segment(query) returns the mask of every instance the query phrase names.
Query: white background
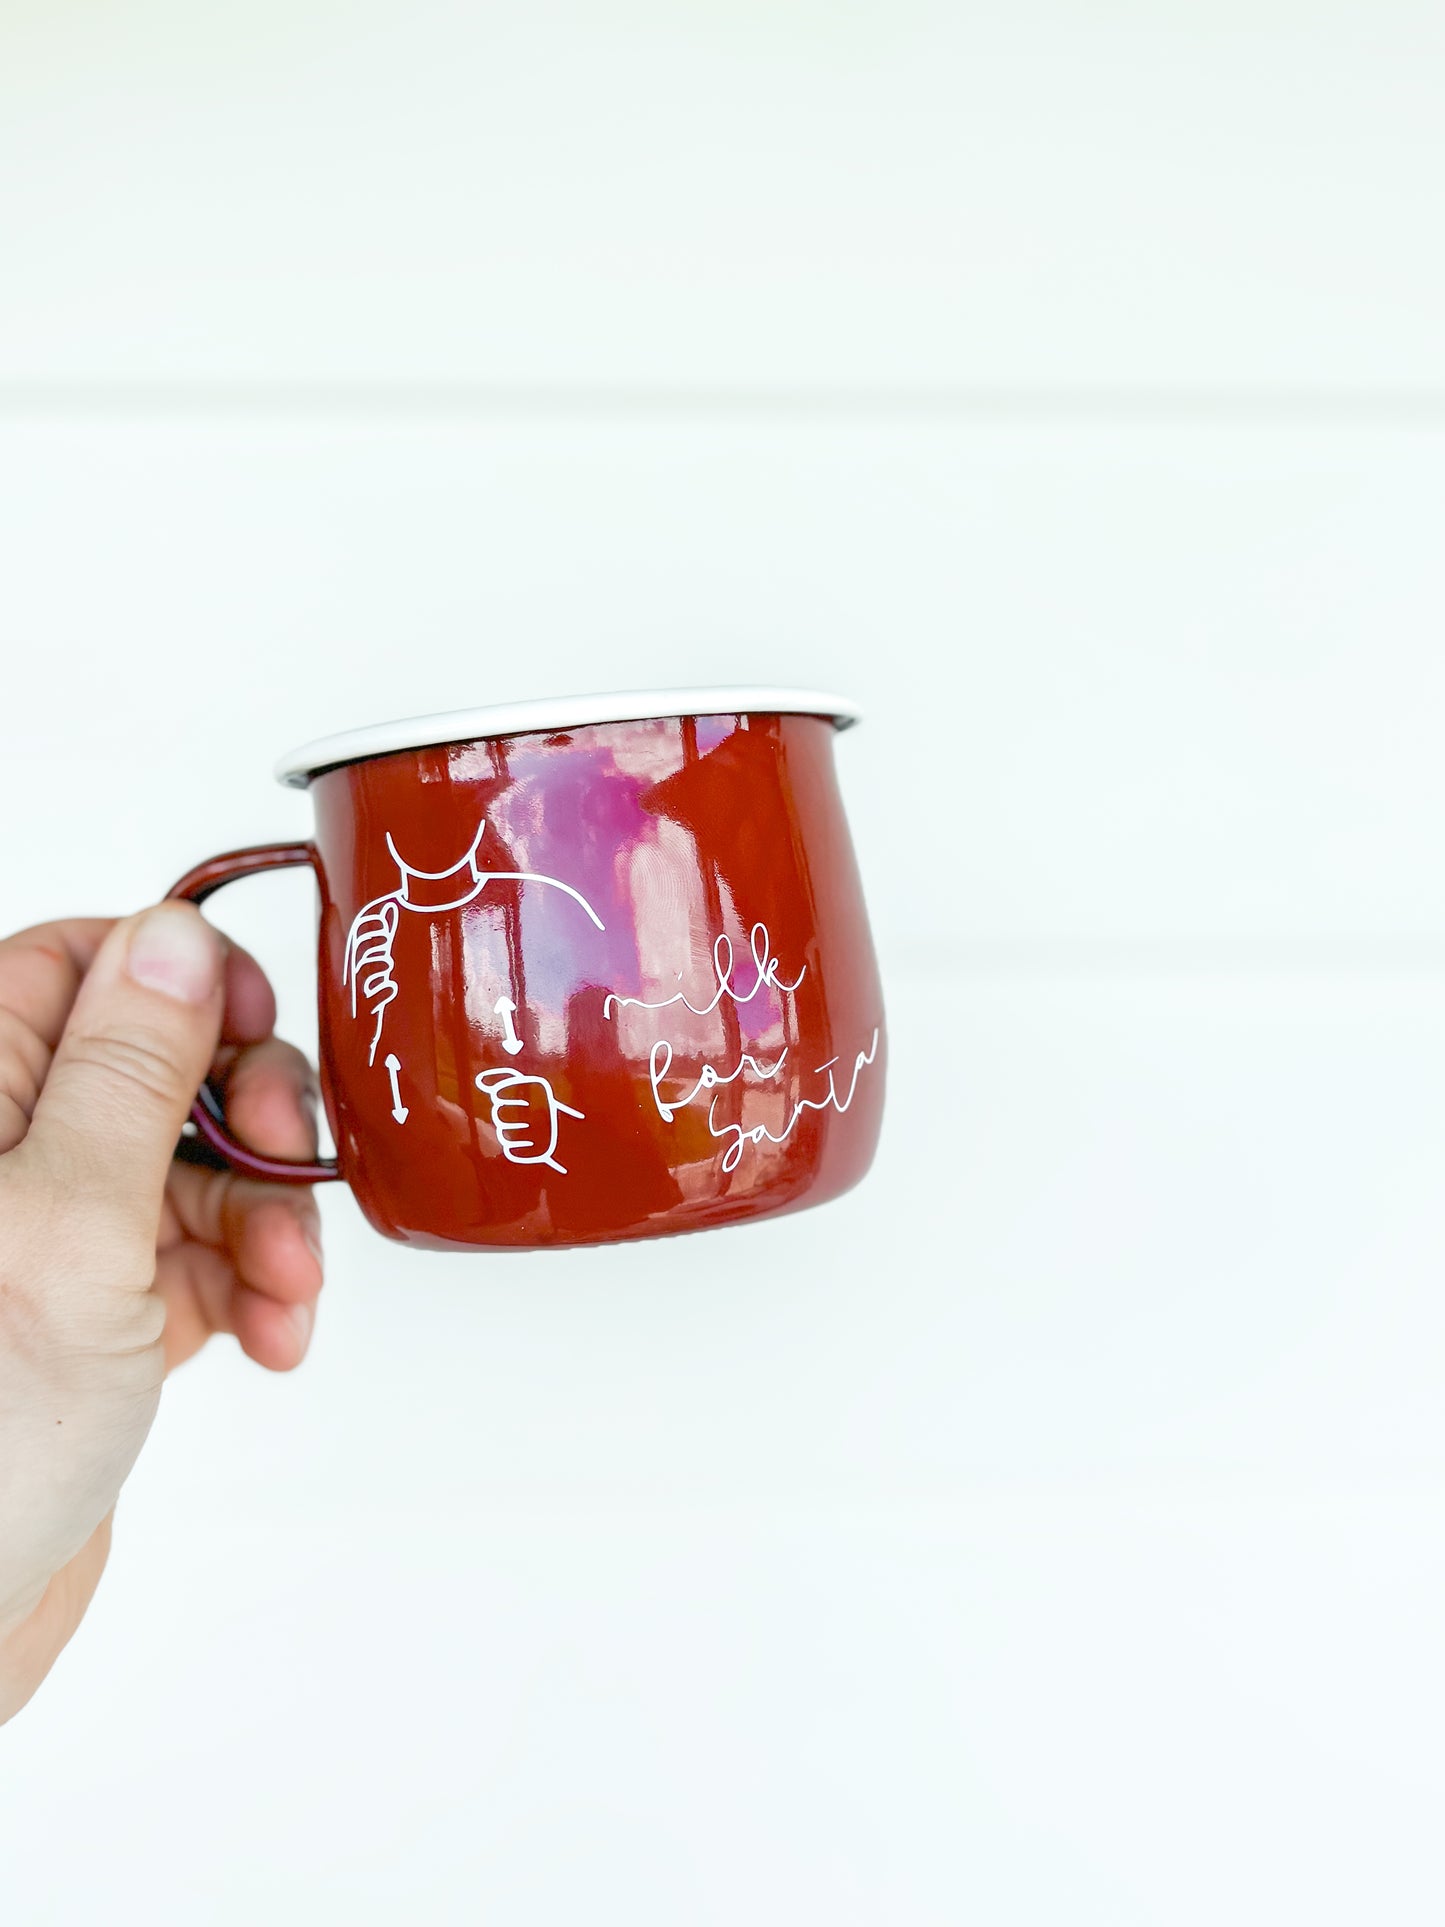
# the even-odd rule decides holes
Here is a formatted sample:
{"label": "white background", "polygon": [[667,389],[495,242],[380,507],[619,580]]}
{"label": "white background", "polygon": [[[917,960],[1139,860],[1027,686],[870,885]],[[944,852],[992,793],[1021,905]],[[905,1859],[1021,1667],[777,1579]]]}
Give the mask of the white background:
{"label": "white background", "polygon": [[[868,710],[838,751],[885,969],[893,1055],[885,1144],[866,1186],[822,1212],[682,1243],[491,1261],[410,1254],[376,1239],[339,1187],[323,1194],[330,1275],[311,1362],[275,1382],[219,1344],[170,1385],[91,1617],[39,1699],[0,1739],[0,1918],[21,1923],[899,1924],[1439,1922],[1445,1644],[1445,758],[1445,295],[1439,7],[1356,3],[660,6],[12,4],[0,24],[0,788],[4,924],[138,905],[211,850],[307,832],[308,804],[268,779],[292,741],[401,713],[605,686],[765,680],[840,688]],[[227,892],[216,915],[272,966],[290,1034],[314,1041],[309,882],[287,877]]]}

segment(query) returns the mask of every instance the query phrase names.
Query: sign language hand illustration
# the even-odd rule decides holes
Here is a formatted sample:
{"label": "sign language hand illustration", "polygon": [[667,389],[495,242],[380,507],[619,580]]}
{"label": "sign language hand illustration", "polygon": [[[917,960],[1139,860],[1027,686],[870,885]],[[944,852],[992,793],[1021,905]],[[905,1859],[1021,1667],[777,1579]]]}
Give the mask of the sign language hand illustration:
{"label": "sign language hand illustration", "polygon": [[490,1100],[492,1126],[505,1158],[516,1164],[544,1164],[564,1176],[567,1169],[555,1158],[561,1114],[581,1120],[585,1114],[558,1099],[547,1077],[527,1073],[510,1066],[499,1066],[477,1074],[474,1085]]}
{"label": "sign language hand illustration", "polygon": [[[476,899],[489,884],[508,881],[546,885],[563,893],[579,905],[599,931],[605,929],[604,922],[581,892],[561,879],[528,871],[489,871],[478,866],[478,854],[487,824],[483,817],[466,853],[446,870],[426,871],[408,862],[397,849],[390,832],[386,832],[386,846],[398,872],[398,885],[362,906],[350,925],[343,958],[342,983],[350,987],[352,1017],[358,1016],[358,996],[365,1001],[373,1026],[367,1062],[375,1064],[388,1005],[398,996],[393,950],[402,911],[431,916],[462,908]],[[414,891],[417,884],[437,887]]]}

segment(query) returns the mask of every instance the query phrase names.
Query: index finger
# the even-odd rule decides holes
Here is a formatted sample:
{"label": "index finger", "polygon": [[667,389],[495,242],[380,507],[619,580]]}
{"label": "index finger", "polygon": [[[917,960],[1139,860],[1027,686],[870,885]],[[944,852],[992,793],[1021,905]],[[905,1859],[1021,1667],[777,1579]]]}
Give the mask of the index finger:
{"label": "index finger", "polygon": [[[53,1050],[64,1028],[80,986],[102,942],[115,923],[115,918],[75,918],[50,921],[0,939],[0,1008],[9,1012],[48,1050]],[[274,995],[260,965],[240,946],[226,938],[226,1003],[222,1042],[242,1044],[260,1041],[271,1033],[276,1015]]]}
{"label": "index finger", "polygon": [[63,1029],[84,976],[115,919],[79,918],[48,922],[0,939],[0,1007],[8,1011],[49,1049],[53,1049]]}
{"label": "index finger", "polygon": [[[85,979],[116,919],[77,918],[51,921],[0,939],[0,1156],[15,1148],[26,1136],[50,1072],[52,1058]],[[218,1057],[223,1067],[244,1048],[270,1037],[276,1016],[274,995],[259,965],[243,949],[227,942],[225,946],[225,1003]]]}

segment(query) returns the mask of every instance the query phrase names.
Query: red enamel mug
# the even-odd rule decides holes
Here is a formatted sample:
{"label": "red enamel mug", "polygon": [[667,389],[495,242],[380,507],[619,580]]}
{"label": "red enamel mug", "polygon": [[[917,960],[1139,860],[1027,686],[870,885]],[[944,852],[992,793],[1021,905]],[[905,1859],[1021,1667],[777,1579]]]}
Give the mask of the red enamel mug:
{"label": "red enamel mug", "polygon": [[833,764],[834,737],[857,713],[841,699],[781,689],[720,689],[587,697],[411,719],[310,743],[280,762],[278,779],[313,795],[315,840],[235,851],[195,867],[170,893],[199,903],[225,883],[270,868],[310,864],[319,884],[320,1073],[337,1159],[298,1164],[258,1155],[231,1137],[216,1093],[203,1089],[193,1115],[199,1134],[237,1169],[280,1182],[346,1179],[376,1229],[405,1243],[444,1249],[583,1245],[698,1230],[825,1202],[855,1184],[870,1164],[881,1125],[886,1047],[879,975]]}

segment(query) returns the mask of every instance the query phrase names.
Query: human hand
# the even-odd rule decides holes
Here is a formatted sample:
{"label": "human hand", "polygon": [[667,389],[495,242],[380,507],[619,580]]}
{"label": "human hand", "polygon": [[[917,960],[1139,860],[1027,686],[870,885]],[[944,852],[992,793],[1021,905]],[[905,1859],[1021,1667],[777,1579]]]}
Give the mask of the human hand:
{"label": "human hand", "polygon": [[290,1370],[305,1356],[322,1279],[318,1216],[312,1194],[173,1159],[182,1124],[207,1069],[226,1091],[228,1121],[239,1139],[274,1156],[315,1156],[315,1081],[302,1055],[273,1036],[275,1001],[261,968],[183,903],[165,903],[132,919],[55,922],[0,941],[0,1722],[25,1704],[80,1621],[105,1565],[115,1499],[151,1427],[165,1374],[217,1332],[232,1332],[250,1357],[272,1370]]}
{"label": "human hand", "polygon": [[548,1079],[506,1065],[478,1073],[473,1082],[490,1099],[491,1125],[506,1159],[517,1164],[544,1163],[565,1176],[565,1168],[556,1159],[560,1115],[581,1119],[585,1114],[557,1098]]}

